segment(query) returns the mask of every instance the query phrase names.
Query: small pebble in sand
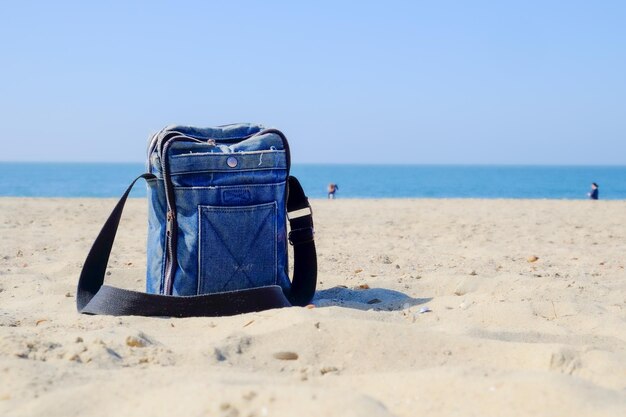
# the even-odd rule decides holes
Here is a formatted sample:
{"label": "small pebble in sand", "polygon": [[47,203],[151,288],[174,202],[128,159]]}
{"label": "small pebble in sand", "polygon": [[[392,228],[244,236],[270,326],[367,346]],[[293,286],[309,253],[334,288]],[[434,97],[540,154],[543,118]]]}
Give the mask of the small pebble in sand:
{"label": "small pebble in sand", "polygon": [[277,352],[273,354],[274,359],[285,360],[297,360],[298,358],[298,354],[294,352],[284,351],[280,352]]}
{"label": "small pebble in sand", "polygon": [[323,376],[324,375],[328,373],[338,372],[340,370],[336,367],[332,366],[324,366],[320,368],[320,372]]}
{"label": "small pebble in sand", "polygon": [[540,259],[538,257],[533,255],[528,258],[527,259],[528,262],[531,263],[535,262]]}
{"label": "small pebble in sand", "polygon": [[354,273],[357,274],[363,272],[363,269],[359,268],[358,268],[354,270]]}
{"label": "small pebble in sand", "polygon": [[355,289],[364,290],[370,289],[370,286],[367,284],[361,284],[356,287],[355,288]]}
{"label": "small pebble in sand", "polygon": [[420,307],[419,313],[422,314],[433,311],[428,307],[426,306],[421,308]]}
{"label": "small pebble in sand", "polygon": [[392,262],[391,258],[387,255],[381,255],[377,258],[384,264],[391,264]]}
{"label": "small pebble in sand", "polygon": [[132,347],[145,347],[147,343],[144,339],[136,337],[137,336],[128,336],[126,339],[126,345]]}

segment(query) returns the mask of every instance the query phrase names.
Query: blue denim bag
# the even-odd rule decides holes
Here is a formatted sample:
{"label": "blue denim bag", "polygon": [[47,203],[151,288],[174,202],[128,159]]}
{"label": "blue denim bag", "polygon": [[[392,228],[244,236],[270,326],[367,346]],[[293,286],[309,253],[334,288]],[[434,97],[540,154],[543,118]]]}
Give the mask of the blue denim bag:
{"label": "blue denim bag", "polygon": [[[315,293],[317,270],[312,215],[308,201],[297,179],[290,176],[290,151],[286,137],[278,130],[250,124],[237,124],[210,128],[197,128],[185,126],[169,126],[151,137],[148,149],[148,172],[133,181],[103,227],[84,264],[77,291],[77,305],[79,312],[93,314],[183,316],[227,315],[293,305],[307,305]],[[148,183],[148,260],[146,294],[102,285],[106,266],[124,204],[133,185],[141,177]],[[294,275],[292,282],[288,275],[288,242],[294,246]],[[287,219],[292,230],[287,234]]]}

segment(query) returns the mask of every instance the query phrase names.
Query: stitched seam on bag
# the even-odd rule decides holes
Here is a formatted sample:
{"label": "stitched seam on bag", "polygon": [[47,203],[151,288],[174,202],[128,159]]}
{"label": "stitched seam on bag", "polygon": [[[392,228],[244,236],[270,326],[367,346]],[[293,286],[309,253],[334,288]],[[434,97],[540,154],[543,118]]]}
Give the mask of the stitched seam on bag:
{"label": "stitched seam on bag", "polygon": [[195,156],[212,157],[227,157],[239,155],[244,156],[248,155],[269,154],[273,154],[279,156],[286,153],[285,150],[261,150],[257,151],[235,151],[230,153],[218,152],[200,152],[182,153],[168,156],[170,158],[195,157]]}
{"label": "stitched seam on bag", "polygon": [[276,236],[273,240],[274,257],[273,258],[273,268],[274,284],[276,285],[278,282],[277,264],[278,264],[277,244],[278,240],[277,235],[278,237],[278,205],[275,200],[273,203],[273,211],[274,227],[273,236]]}
{"label": "stitched seam on bag", "polygon": [[198,205],[198,223],[197,221],[198,226],[197,238],[198,246],[198,257],[197,261],[198,263],[197,284],[196,294],[199,295],[201,294],[202,270],[202,206]]}
{"label": "stitched seam on bag", "polygon": [[258,167],[251,168],[239,169],[235,168],[229,169],[205,169],[197,170],[193,169],[182,171],[178,171],[170,173],[171,177],[186,175],[191,175],[205,173],[232,173],[232,174],[248,172],[269,171],[287,171],[287,167],[277,167],[266,167],[256,168]]}
{"label": "stitched seam on bag", "polygon": [[[286,181],[281,181],[283,182],[271,183],[255,184],[233,185],[228,185],[206,186],[174,186],[174,191],[183,190],[193,190],[195,189],[202,190],[231,189],[243,189],[251,187],[257,187],[280,186],[286,184]],[[217,206],[206,206],[209,207],[219,207]]]}

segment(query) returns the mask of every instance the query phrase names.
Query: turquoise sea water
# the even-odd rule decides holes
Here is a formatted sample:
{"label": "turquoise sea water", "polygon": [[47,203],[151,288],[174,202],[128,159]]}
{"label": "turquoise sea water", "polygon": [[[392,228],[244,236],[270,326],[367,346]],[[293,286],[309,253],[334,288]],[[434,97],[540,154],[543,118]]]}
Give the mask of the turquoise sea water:
{"label": "turquoise sea water", "polygon": [[[344,165],[302,164],[292,166],[292,174],[300,179],[308,195],[313,198],[325,198],[327,184],[333,182],[339,185],[338,198],[521,198],[544,199],[585,199],[592,181],[600,185],[600,199],[626,199],[626,166],[503,166],[415,165]],[[144,164],[137,163],[0,163],[0,196],[59,197],[119,197],[131,180],[144,171]],[[137,197],[145,196],[145,186],[138,184],[132,195]]]}

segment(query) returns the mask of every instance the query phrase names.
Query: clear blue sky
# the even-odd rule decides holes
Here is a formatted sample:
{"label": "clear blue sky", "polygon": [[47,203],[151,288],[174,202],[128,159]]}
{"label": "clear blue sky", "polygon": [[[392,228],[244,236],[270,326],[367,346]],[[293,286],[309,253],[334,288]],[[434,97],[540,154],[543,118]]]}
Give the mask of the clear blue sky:
{"label": "clear blue sky", "polygon": [[295,162],[374,163],[626,164],[626,1],[554,1],[390,1],[370,2],[178,1],[174,2],[24,1],[2,2],[0,9],[0,133],[1,161],[143,161],[148,134],[167,124],[215,125],[243,121],[259,122],[282,129],[291,140]]}

